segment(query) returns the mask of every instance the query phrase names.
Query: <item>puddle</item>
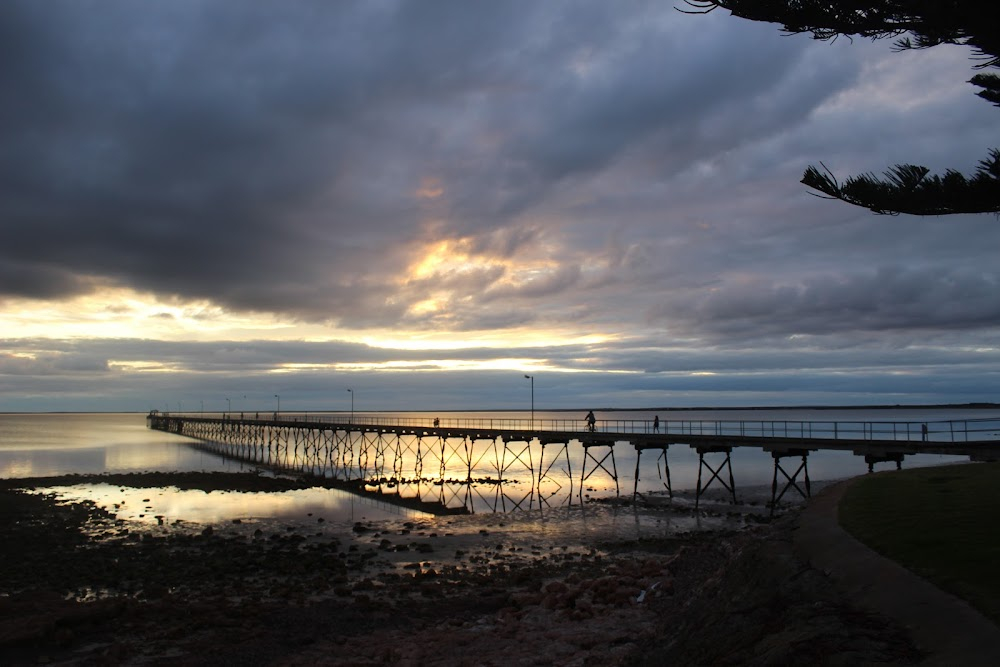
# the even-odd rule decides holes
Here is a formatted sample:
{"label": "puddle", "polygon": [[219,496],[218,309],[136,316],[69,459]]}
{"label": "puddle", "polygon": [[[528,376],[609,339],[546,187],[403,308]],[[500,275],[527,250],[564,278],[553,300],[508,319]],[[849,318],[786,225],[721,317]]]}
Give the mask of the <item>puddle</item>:
{"label": "puddle", "polygon": [[125,521],[154,525],[171,524],[178,521],[199,524],[216,524],[240,521],[311,519],[315,522],[329,522],[340,525],[357,522],[425,517],[423,513],[395,506],[334,489],[314,488],[272,492],[256,492],[181,490],[175,487],[137,488],[106,484],[81,484],[37,489],[41,493],[55,493],[61,500],[69,502],[91,501]]}

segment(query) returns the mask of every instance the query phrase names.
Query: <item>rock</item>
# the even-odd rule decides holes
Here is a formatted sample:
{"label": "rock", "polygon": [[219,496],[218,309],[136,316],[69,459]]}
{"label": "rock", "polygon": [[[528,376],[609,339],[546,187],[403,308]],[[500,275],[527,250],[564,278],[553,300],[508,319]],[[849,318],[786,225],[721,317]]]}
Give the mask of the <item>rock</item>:
{"label": "rock", "polygon": [[542,588],[547,593],[553,593],[562,595],[568,592],[569,588],[563,581],[551,581]]}

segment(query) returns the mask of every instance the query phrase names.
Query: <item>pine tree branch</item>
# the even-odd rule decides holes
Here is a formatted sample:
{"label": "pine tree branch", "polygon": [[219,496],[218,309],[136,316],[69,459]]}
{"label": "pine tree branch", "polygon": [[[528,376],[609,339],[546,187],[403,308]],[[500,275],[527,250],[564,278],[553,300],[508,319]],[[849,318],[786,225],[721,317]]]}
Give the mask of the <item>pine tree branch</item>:
{"label": "pine tree branch", "polygon": [[822,171],[810,165],[803,174],[802,183],[819,192],[818,196],[836,199],[868,209],[878,214],[945,215],[967,213],[989,213],[1000,214],[1000,150],[994,148],[987,159],[980,161],[977,171],[970,179],[955,170],[947,170],[943,176],[936,175],[930,176],[927,167],[912,165],[897,165],[885,172],[883,180],[870,173],[848,178],[841,184],[821,162]]}
{"label": "pine tree branch", "polygon": [[982,98],[993,103],[993,104],[1000,107],[1000,75],[992,74],[976,74],[969,82],[984,89],[975,94]]}
{"label": "pine tree branch", "polygon": [[[707,13],[721,7],[739,18],[780,24],[788,34],[811,33],[816,40],[835,40],[838,36],[878,39],[897,37],[894,50],[924,49],[943,44],[959,44],[972,48],[977,69],[1000,67],[1000,33],[991,17],[997,0],[683,0],[691,9],[685,13]],[[897,165],[886,171],[882,179],[868,172],[840,183],[822,162],[821,169],[811,166],[803,173],[802,183],[815,190],[818,197],[838,199],[883,214],[943,215],[963,213],[1000,213],[1000,151],[993,149],[989,158],[980,162],[977,172],[969,178],[952,169],[941,175],[930,175],[927,167],[905,164]],[[977,95],[1000,107],[1000,75],[980,73],[969,81],[982,89]]]}

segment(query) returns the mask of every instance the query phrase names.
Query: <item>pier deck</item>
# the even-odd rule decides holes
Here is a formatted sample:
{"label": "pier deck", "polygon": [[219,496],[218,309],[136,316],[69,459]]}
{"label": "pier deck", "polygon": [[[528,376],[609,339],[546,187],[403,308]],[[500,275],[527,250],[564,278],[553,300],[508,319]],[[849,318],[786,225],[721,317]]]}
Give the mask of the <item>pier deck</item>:
{"label": "pier deck", "polygon": [[[582,420],[522,419],[436,419],[359,415],[350,420],[343,414],[306,413],[161,413],[153,410],[146,418],[150,428],[193,437],[204,447],[222,455],[266,466],[302,471],[379,488],[395,488],[404,480],[465,483],[478,482],[500,485],[512,477],[531,478],[531,500],[546,482],[562,486],[552,471],[558,464],[571,487],[574,482],[569,444],[584,451],[579,465],[580,493],[591,476],[607,476],[619,489],[615,447],[633,447],[636,455],[634,496],[638,494],[642,454],[650,450],[657,453],[656,468],[667,492],[672,496],[668,452],[672,446],[685,445],[697,452],[699,463],[695,507],[713,482],[723,487],[735,504],[736,493],[731,454],[735,448],[759,448],[773,457],[772,507],[790,490],[809,496],[808,455],[819,450],[845,451],[865,458],[871,472],[877,463],[893,463],[899,468],[906,456],[918,454],[955,455],[981,461],[1000,460],[1000,419],[905,422],[796,421],[600,420],[591,431]],[[794,473],[782,464],[789,458],[802,459]],[[485,479],[480,472],[485,468],[491,472]]]}

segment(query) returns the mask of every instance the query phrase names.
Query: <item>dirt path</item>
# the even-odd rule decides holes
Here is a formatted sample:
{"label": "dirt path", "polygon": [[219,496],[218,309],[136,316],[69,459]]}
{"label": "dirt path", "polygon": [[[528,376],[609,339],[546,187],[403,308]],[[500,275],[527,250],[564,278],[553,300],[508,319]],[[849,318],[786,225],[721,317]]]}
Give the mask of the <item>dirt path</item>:
{"label": "dirt path", "polygon": [[813,567],[828,573],[849,598],[856,600],[864,606],[894,619],[909,630],[916,644],[927,656],[924,665],[1000,665],[1000,629],[963,600],[945,592],[894,562],[881,556],[860,542],[840,527],[837,516],[837,507],[850,481],[827,488],[814,498],[802,513],[795,536],[795,545],[799,552]]}

